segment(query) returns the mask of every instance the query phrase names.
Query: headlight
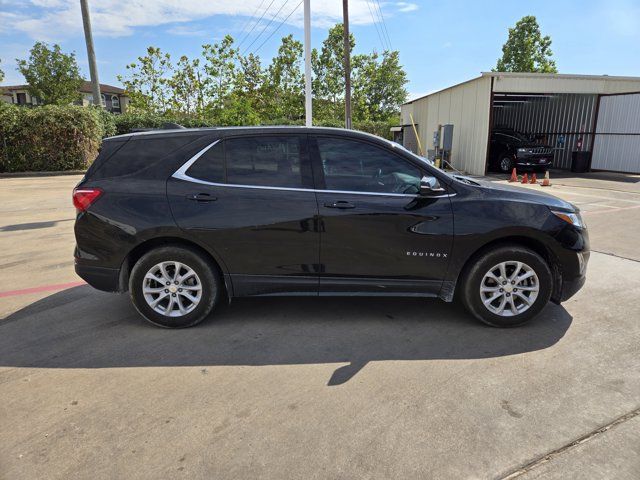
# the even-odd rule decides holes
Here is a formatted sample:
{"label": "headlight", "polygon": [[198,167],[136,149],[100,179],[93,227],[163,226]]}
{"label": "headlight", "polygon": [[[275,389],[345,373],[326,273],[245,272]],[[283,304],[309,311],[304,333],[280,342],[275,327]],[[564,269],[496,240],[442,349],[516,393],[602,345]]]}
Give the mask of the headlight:
{"label": "headlight", "polygon": [[562,220],[576,227],[581,228],[587,228],[579,213],[570,213],[558,211],[554,211],[550,211],[556,216]]}
{"label": "headlight", "polygon": [[531,149],[527,148],[518,148],[518,153],[531,153]]}

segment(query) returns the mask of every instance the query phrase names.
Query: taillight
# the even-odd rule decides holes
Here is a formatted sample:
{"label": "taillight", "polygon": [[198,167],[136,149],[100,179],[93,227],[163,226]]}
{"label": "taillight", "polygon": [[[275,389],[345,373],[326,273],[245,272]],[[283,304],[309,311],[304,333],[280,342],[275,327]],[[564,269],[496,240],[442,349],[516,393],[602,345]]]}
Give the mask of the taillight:
{"label": "taillight", "polygon": [[73,203],[75,207],[78,212],[83,212],[87,210],[103,193],[102,189],[98,188],[75,188],[73,192]]}

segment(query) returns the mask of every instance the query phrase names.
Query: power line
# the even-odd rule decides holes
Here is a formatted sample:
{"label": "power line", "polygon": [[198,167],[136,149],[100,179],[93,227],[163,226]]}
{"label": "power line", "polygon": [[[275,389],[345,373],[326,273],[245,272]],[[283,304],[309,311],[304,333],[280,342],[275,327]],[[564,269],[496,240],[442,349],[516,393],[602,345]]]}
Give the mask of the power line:
{"label": "power line", "polygon": [[[291,0],[286,0],[270,20],[263,28],[260,32],[243,52],[242,55],[244,55],[251,47],[262,35],[266,30],[273,22],[277,17],[283,9],[289,2]],[[251,53],[255,53],[255,50],[254,52]]]}
{"label": "power line", "polygon": [[250,31],[248,32],[240,43],[239,46],[244,42],[247,37],[251,35],[251,34],[260,23],[275,1],[276,0],[271,0],[271,1],[260,17],[254,24]]}
{"label": "power line", "polygon": [[371,4],[376,20],[379,24],[380,33],[384,41],[384,49],[390,49],[390,42],[388,38],[385,34],[384,25],[384,20],[381,14],[381,10],[379,10],[379,4],[375,3],[374,4],[374,0],[366,0]]}
{"label": "power line", "polygon": [[384,49],[386,48],[385,43],[377,25],[378,21],[374,14],[370,4],[369,0],[365,0],[365,4],[366,3],[368,8],[371,15],[372,20],[382,47]]}
{"label": "power line", "polygon": [[386,24],[386,22],[384,18],[379,0],[374,0],[376,1],[378,10],[380,15],[380,19],[382,20],[382,26],[384,27],[384,31],[386,35],[387,40],[389,47],[390,50],[393,50],[390,37],[388,31]]}
{"label": "power line", "polygon": [[301,0],[293,10],[287,16],[276,28],[260,45],[260,46],[255,49],[253,53],[257,53],[262,47],[280,28],[293,14],[302,4],[304,0]]}
{"label": "power line", "polygon": [[[247,32],[248,28],[251,23],[251,20],[253,20],[260,9],[266,0],[262,0],[251,16],[250,16],[242,27],[242,30],[240,30],[240,35]],[[241,42],[237,46],[240,47],[244,41],[247,36],[248,35],[245,35]]]}

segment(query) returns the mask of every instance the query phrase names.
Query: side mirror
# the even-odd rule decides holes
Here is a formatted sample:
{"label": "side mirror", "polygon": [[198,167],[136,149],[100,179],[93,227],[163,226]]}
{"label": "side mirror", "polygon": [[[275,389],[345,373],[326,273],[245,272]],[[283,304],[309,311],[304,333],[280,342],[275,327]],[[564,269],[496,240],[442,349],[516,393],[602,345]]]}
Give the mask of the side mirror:
{"label": "side mirror", "polygon": [[433,176],[423,176],[420,182],[420,195],[426,197],[444,193],[445,189],[441,187],[441,186],[437,178]]}

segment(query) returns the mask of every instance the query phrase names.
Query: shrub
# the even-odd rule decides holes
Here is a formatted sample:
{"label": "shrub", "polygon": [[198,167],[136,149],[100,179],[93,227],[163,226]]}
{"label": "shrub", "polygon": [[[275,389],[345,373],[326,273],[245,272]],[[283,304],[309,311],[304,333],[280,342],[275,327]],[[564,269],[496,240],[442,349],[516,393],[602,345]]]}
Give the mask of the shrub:
{"label": "shrub", "polygon": [[[137,129],[160,128],[166,123],[177,123],[186,127],[203,127],[218,126],[212,120],[192,117],[173,117],[137,112],[129,112],[122,115],[115,115],[99,108],[89,108],[77,106],[48,106],[32,108],[0,103],[0,172],[43,171],[73,170],[87,168],[96,155],[102,138],[131,132]],[[354,129],[363,131],[391,139],[390,127],[398,123],[397,118],[386,121],[354,122]],[[279,125],[303,125],[303,120],[295,121],[282,119],[275,119],[262,124]],[[319,126],[334,127],[342,127],[344,122],[325,120],[315,123]]]}
{"label": "shrub", "polygon": [[[155,128],[160,128],[167,123],[176,123],[188,128],[207,127],[222,126],[212,119],[184,116],[163,116],[152,114],[137,112],[128,112],[122,115],[115,115],[102,112],[106,115],[110,115],[114,119],[116,128],[117,134],[123,134],[130,133],[136,129]],[[399,118],[394,118],[387,121],[357,121],[352,124],[354,129],[374,134],[389,139],[393,138],[390,131],[391,127],[399,124]],[[275,119],[263,120],[260,124],[269,126],[282,125],[303,125],[305,120]],[[314,122],[315,126],[342,128],[345,123],[341,120],[321,120]]]}
{"label": "shrub", "polygon": [[3,104],[0,108],[0,171],[7,172],[38,171],[54,171],[86,169],[96,156],[104,130],[103,123],[95,110],[78,106],[46,106],[33,108]]}
{"label": "shrub", "polygon": [[400,118],[394,118],[386,121],[368,121],[354,122],[353,127],[357,130],[363,131],[369,133],[391,140],[393,137],[390,130],[392,126],[396,126],[400,124]]}
{"label": "shrub", "polygon": [[118,134],[117,125],[117,116],[100,107],[93,107],[98,114],[101,123],[102,129],[102,133],[101,137],[104,138],[114,136]]}
{"label": "shrub", "polygon": [[120,115],[115,115],[111,114],[115,119],[116,130],[118,135],[130,133],[136,129],[151,128],[160,128],[165,123],[172,120],[165,119],[161,116],[149,113],[130,112]]}

